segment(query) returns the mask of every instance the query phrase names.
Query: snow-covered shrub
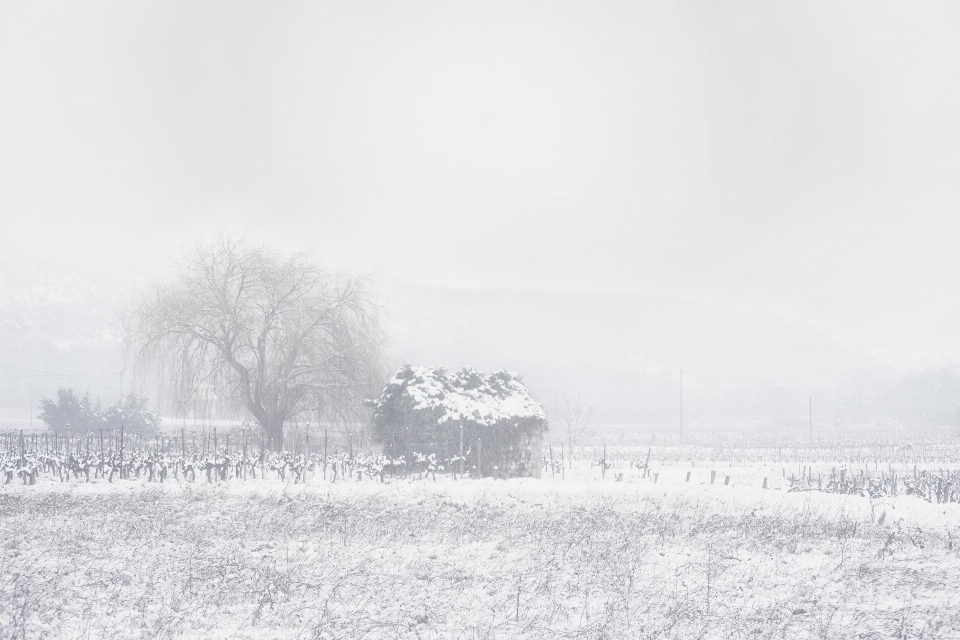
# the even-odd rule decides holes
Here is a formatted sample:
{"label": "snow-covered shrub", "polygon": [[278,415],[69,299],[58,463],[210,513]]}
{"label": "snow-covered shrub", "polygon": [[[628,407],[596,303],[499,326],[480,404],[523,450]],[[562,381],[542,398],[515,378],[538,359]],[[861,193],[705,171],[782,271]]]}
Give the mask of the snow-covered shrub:
{"label": "snow-covered shrub", "polygon": [[65,432],[70,428],[83,431],[93,430],[101,426],[101,417],[102,413],[99,402],[95,405],[90,401],[89,393],[80,396],[74,392],[72,388],[62,388],[58,389],[56,400],[41,396],[39,417],[53,432]]}
{"label": "snow-covered shrub", "polygon": [[78,396],[71,388],[59,388],[56,401],[42,396],[40,403],[40,418],[53,432],[65,432],[69,429],[79,432],[89,432],[99,429],[118,430],[123,426],[128,433],[153,433],[159,422],[159,417],[147,409],[148,399],[132,393],[105,410],[101,406],[99,401],[95,404],[90,401],[89,394]]}

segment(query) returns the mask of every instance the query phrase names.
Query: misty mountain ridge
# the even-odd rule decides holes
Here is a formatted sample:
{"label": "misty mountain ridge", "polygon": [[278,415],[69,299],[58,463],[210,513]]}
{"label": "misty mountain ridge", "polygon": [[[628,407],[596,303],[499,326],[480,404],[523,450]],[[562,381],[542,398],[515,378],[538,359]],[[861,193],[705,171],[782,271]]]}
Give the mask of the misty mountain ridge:
{"label": "misty mountain ridge", "polygon": [[[880,393],[897,381],[897,371],[949,367],[960,360],[960,339],[944,333],[915,343],[910,352],[889,350],[869,354],[850,349],[805,322],[769,316],[751,319],[747,314],[679,299],[620,293],[485,289],[448,289],[393,282],[378,289],[384,303],[388,355],[393,367],[405,362],[456,369],[470,365],[488,373],[502,368],[520,373],[535,395],[547,403],[565,390],[582,389],[595,398],[606,420],[622,423],[641,421],[669,422],[679,409],[680,372],[683,368],[686,411],[709,422],[712,410],[724,415],[751,415],[752,409],[811,395]],[[119,315],[141,284],[134,278],[105,285],[80,276],[61,277],[42,273],[5,281],[0,303],[0,354],[7,369],[1,396],[4,406],[26,404],[30,381],[47,396],[62,384],[108,397],[119,392],[122,338]],[[33,370],[54,375],[30,375]]]}
{"label": "misty mountain ridge", "polygon": [[519,372],[534,393],[548,402],[564,391],[581,390],[595,398],[607,421],[626,424],[640,421],[669,423],[679,414],[680,369],[683,373],[686,409],[704,421],[722,421],[729,417],[752,417],[753,409],[775,403],[789,405],[815,392],[822,394],[861,384],[875,387],[893,381],[892,370],[872,356],[845,347],[806,323],[773,317],[751,320],[725,310],[677,299],[616,293],[504,290],[456,290],[397,284],[386,293],[391,351],[400,361],[456,368],[470,364],[486,372],[503,368]]}

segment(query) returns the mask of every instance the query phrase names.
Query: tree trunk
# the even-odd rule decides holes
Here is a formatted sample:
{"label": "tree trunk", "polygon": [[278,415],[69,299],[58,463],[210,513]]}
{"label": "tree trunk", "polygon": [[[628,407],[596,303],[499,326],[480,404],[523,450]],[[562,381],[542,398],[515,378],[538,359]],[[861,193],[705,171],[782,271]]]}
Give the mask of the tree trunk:
{"label": "tree trunk", "polygon": [[270,416],[266,421],[259,423],[271,444],[271,449],[276,450],[282,450],[283,444],[283,421]]}

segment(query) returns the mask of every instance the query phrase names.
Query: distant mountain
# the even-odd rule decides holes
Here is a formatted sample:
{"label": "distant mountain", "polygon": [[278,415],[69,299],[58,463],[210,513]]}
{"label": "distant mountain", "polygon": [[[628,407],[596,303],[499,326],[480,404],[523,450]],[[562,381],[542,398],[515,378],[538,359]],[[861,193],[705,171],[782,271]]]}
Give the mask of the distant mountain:
{"label": "distant mountain", "polygon": [[899,348],[888,348],[876,350],[873,355],[881,362],[890,367],[895,367],[905,373],[915,373],[932,369],[944,369],[960,373],[960,326],[956,326],[955,331],[951,332],[941,328],[924,337],[904,340],[904,344]]}
{"label": "distant mountain", "polygon": [[[899,349],[864,353],[846,347],[806,323],[774,317],[758,319],[750,315],[676,299],[621,294],[548,291],[444,289],[394,283],[382,289],[391,366],[403,363],[459,369],[470,365],[488,374],[501,369],[519,372],[535,397],[549,405],[563,391],[578,389],[595,398],[600,418],[609,424],[679,425],[681,368],[683,372],[683,417],[689,425],[804,424],[808,419],[808,397],[814,396],[815,419],[824,422],[917,416],[925,420],[948,421],[960,402],[959,376],[942,375],[941,369],[960,374],[960,335],[923,328],[911,331],[912,341]],[[0,288],[0,406],[22,412],[37,403],[40,394],[52,395],[58,386],[70,386],[111,403],[119,396],[122,380],[120,311],[127,306],[139,284],[129,279],[105,284],[78,276],[59,277],[42,273],[3,278]]]}
{"label": "distant mountain", "polygon": [[89,390],[93,397],[102,396],[111,402],[119,395],[121,363],[121,336],[119,312],[133,287],[132,283],[107,287],[80,276],[58,276],[47,273],[4,275],[0,295],[0,382],[0,404],[6,407],[27,405],[37,403],[40,394],[52,395],[58,386],[70,386],[81,392]]}
{"label": "distant mountain", "polygon": [[726,311],[680,300],[619,294],[486,290],[449,290],[397,284],[386,295],[393,356],[399,361],[456,368],[469,365],[488,372],[503,368],[520,372],[536,395],[547,400],[565,389],[580,387],[595,396],[606,420],[619,423],[651,422],[668,424],[679,419],[680,369],[684,369],[684,407],[690,421],[723,422],[756,416],[755,408],[777,403],[787,407],[783,412],[761,412],[762,417],[805,417],[808,395],[866,379],[873,383],[884,379],[886,368],[874,357],[847,349],[803,322],[772,318],[748,321]]}

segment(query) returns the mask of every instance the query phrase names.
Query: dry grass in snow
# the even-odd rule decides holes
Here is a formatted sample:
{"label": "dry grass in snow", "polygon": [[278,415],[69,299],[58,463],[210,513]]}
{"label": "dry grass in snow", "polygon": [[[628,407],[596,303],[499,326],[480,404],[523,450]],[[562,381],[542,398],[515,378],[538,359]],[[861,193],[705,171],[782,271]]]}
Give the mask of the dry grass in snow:
{"label": "dry grass in snow", "polygon": [[7,486],[0,494],[0,638],[941,638],[960,637],[960,509],[904,497],[873,504],[862,498],[713,487],[673,487],[644,483],[598,484],[526,480],[299,486],[272,484],[210,486],[121,484]]}

